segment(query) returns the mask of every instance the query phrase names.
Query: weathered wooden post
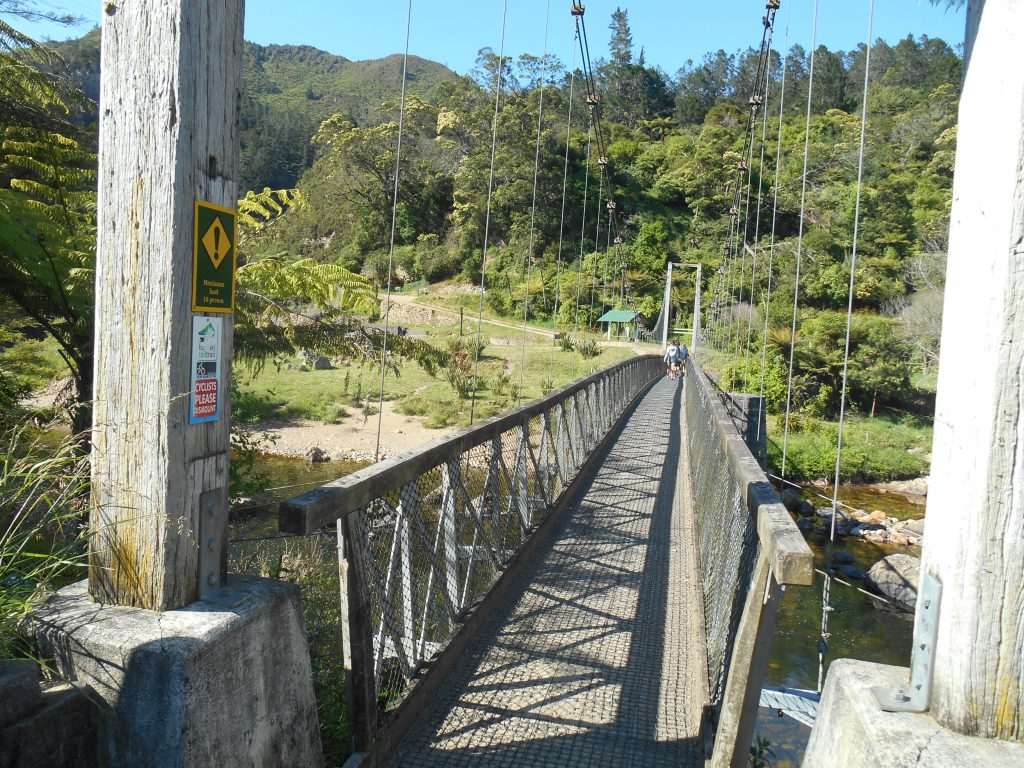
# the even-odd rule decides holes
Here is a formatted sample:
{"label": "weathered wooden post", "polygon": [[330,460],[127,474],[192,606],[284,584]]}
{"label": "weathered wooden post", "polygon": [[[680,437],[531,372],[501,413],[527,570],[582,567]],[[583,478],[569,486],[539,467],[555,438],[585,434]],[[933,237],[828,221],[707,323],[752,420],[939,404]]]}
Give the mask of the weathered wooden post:
{"label": "weathered wooden post", "polygon": [[243,0],[201,1],[177,0],[163,3],[107,3],[103,27],[96,303],[92,540],[90,555],[90,593],[99,602],[161,610],[176,609],[197,600],[203,587],[220,587],[226,526],[234,265],[236,257],[233,209],[237,201]]}
{"label": "weathered wooden post", "polygon": [[318,766],[323,762],[299,592],[292,584],[237,576],[225,582],[231,363],[239,151],[243,0],[115,0],[104,4],[101,64],[99,201],[96,279],[96,355],[89,583],[65,588],[37,612],[38,634],[68,678],[86,686],[109,707],[102,736],[105,765],[192,768],[217,765]]}
{"label": "weathered wooden post", "polygon": [[980,0],[969,3],[965,53],[966,72],[960,109],[933,451],[932,478],[926,513],[923,570],[942,584],[931,710],[940,724],[963,734],[1002,739],[1024,739],[1024,383],[1024,45],[1024,4],[1011,0]]}
{"label": "weathered wooden post", "polygon": [[[910,680],[904,670],[841,660],[832,665],[804,766],[838,767],[871,764],[938,766],[981,764],[992,766],[1024,766],[1024,592],[1024,217],[1024,5],[1016,0],[974,0],[968,4],[963,94],[961,98],[931,475]],[[883,716],[879,702],[892,712]]]}

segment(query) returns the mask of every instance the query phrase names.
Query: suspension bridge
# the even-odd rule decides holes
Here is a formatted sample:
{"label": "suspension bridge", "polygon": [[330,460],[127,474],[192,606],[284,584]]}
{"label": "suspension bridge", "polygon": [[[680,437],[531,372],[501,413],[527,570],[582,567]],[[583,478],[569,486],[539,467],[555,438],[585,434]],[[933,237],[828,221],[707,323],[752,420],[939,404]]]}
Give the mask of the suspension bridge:
{"label": "suspension bridge", "polygon": [[[911,672],[834,665],[826,680],[832,563],[823,568],[818,691],[765,691],[763,682],[781,591],[813,584],[813,556],[771,484],[785,479],[804,222],[800,218],[780,477],[766,474],[764,383],[745,380],[746,393],[724,392],[700,364],[708,348],[747,368],[757,354],[752,312],[733,311],[752,296],[760,263],[772,282],[778,186],[762,188],[770,111],[784,109],[769,69],[779,0],[767,0],[760,23],[760,56],[740,160],[734,170],[730,227],[704,310],[697,277],[691,357],[682,382],[664,377],[661,348],[591,374],[501,415],[477,421],[478,342],[469,427],[282,503],[280,531],[305,536],[333,528],[337,538],[340,620],[354,765],[747,765],[757,706],[764,702],[816,724],[806,765],[959,765],[980,754],[993,765],[1018,765],[1022,717],[1021,492],[1018,461],[1020,395],[1011,372],[1019,370],[1019,271],[1004,253],[1020,254],[1020,121],[998,111],[1024,94],[1022,71],[1004,72],[993,100],[990,74],[1003,52],[1021,49],[1022,10],[1013,3],[974,3],[969,10],[965,100],[977,113],[961,119],[961,140],[986,160],[1016,151],[1017,164],[986,181],[1009,201],[990,210],[968,185],[955,205],[950,272],[965,238],[984,238],[997,273],[1013,286],[1009,299],[972,283],[970,298],[985,297],[996,337],[976,370],[940,376],[939,424],[960,424],[958,436],[937,425],[935,471],[948,497],[977,516],[968,527],[943,496],[931,502]],[[65,589],[38,613],[39,635],[67,676],[90,689],[112,716],[99,737],[109,765],[320,765],[317,719],[299,595],[279,582],[228,576],[225,566],[227,419],[190,423],[180,393],[189,389],[193,360],[178,341],[205,312],[191,303],[192,263],[183,259],[116,261],[116,253],[191,249],[195,200],[228,206],[235,198],[241,2],[156,10],[109,6],[104,24],[104,98],[124,103],[124,110],[104,110],[101,157],[121,157],[102,182],[96,321],[118,317],[124,329],[118,340],[98,338],[93,565],[88,586]],[[574,98],[584,100],[588,115],[583,224],[605,248],[601,291],[594,262],[591,294],[562,295],[560,274],[575,249],[564,228],[569,197],[563,180],[554,306],[572,303],[575,333],[615,291],[607,276],[621,273],[620,302],[628,305],[623,240],[582,3],[569,8],[575,47],[569,87],[569,130]],[[870,65],[866,61],[833,511],[841,504],[838,493],[858,236]],[[502,84],[496,79],[477,332],[480,339]],[[404,77],[392,199],[392,230],[381,367],[386,363],[405,104]],[[155,84],[177,82],[174,120],[134,80],[140,71]],[[527,260],[531,272],[545,88],[542,83]],[[653,339],[666,339],[675,320],[670,275]],[[989,461],[960,472],[964,444]],[[171,53],[154,59],[139,40],[163,39]],[[122,340],[128,338],[138,370],[124,377]],[[111,204],[133,211],[135,227],[123,227]],[[888,763],[879,749],[917,751]],[[808,126],[814,85],[813,52],[808,80]],[[970,398],[987,375],[990,398]],[[806,193],[808,151],[805,143],[801,211]],[[815,1],[810,51],[815,51],[818,5]],[[506,1],[497,61],[502,72]],[[138,338],[160,349],[143,355]],[[147,117],[166,132],[143,130]],[[138,515],[139,498],[156,514]],[[1007,225],[993,235],[993,216]]]}

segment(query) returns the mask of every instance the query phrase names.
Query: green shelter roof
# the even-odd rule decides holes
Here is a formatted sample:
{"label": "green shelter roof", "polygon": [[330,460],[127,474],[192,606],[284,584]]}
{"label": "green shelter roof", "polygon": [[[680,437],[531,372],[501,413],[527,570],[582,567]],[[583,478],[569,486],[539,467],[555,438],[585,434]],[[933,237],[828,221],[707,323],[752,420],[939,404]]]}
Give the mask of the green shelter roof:
{"label": "green shelter roof", "polygon": [[634,311],[624,310],[609,310],[597,320],[600,322],[632,322],[636,317],[638,313]]}

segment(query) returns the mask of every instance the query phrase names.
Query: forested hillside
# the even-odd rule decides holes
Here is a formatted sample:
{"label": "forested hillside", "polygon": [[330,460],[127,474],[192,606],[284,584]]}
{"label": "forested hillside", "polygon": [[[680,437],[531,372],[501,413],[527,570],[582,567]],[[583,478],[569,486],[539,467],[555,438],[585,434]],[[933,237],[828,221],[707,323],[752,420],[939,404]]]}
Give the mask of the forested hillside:
{"label": "forested hillside", "polygon": [[[488,304],[500,314],[556,323],[563,331],[584,332],[604,309],[623,303],[655,319],[667,260],[704,263],[705,295],[726,309],[757,350],[767,338],[767,395],[779,407],[788,353],[806,141],[808,162],[795,368],[795,404],[809,414],[828,415],[836,409],[850,260],[865,50],[816,50],[809,134],[805,130],[810,54],[798,46],[770,60],[768,99],[755,135],[746,239],[772,258],[740,278],[721,273],[758,51],[718,52],[684,64],[673,77],[647,64],[631,38],[626,11],[615,11],[610,52],[595,63],[612,189],[600,182],[580,73],[568,73],[561,62],[525,54],[502,62],[487,272]],[[936,361],[961,65],[960,57],[942,40],[909,37],[894,44],[878,41],[872,49],[851,382],[853,404],[865,412],[914,405],[910,377]],[[401,74],[400,57],[356,63],[308,47],[246,45],[241,142],[244,187],[297,188],[305,203],[281,216],[259,239],[260,254],[343,266],[383,286],[387,271]],[[411,58],[397,215],[397,281],[479,280],[487,208],[492,122],[499,63],[494,51],[482,49],[471,77],[460,77],[436,63]],[[62,183],[81,202],[76,221],[90,243],[91,158],[77,149],[91,147],[96,107],[66,96],[73,124],[57,121],[69,172],[44,175],[20,155],[31,148],[12,127],[5,135],[2,181],[8,195],[54,195]],[[62,95],[61,73],[95,99],[98,79],[98,32],[58,46],[62,60],[37,53],[31,57]],[[617,203],[622,245],[610,245],[604,212],[609,198]],[[71,247],[68,258],[75,277],[90,275],[91,253]],[[759,355],[748,356],[738,383],[759,379]],[[87,329],[83,306],[53,327]],[[532,211],[535,150],[542,100],[536,211]],[[678,288],[677,307],[688,307],[693,288]],[[785,100],[779,141],[779,95]]]}
{"label": "forested hillside", "polygon": [[[589,188],[585,226],[583,205],[588,153],[587,115],[579,80],[554,61],[525,56],[504,63],[491,214],[488,274],[488,303],[505,315],[523,317],[541,76],[546,77],[528,315],[540,321],[551,316],[559,292],[559,327],[584,329],[598,313],[620,300],[622,267],[626,267],[626,301],[653,320],[658,310],[666,260],[704,263],[707,294],[715,295],[741,155],[757,51],[709,54],[700,64],[687,63],[673,80],[634,53],[625,12],[614,16],[612,55],[597,68],[614,190]],[[893,45],[878,40],[872,52],[853,346],[854,402],[866,411],[902,403],[913,371],[930,367],[936,358],[946,233],[951,192],[961,60],[942,40],[907,38]],[[400,186],[396,253],[400,279],[434,281],[455,276],[478,281],[482,253],[497,56],[484,49],[473,81],[444,82],[431,101],[409,100]],[[825,415],[836,408],[850,258],[865,50],[831,51],[822,46],[815,53],[815,88],[812,96],[796,370],[798,406]],[[316,160],[299,185],[309,204],[280,223],[275,247],[299,255],[341,263],[382,283],[386,276],[397,110],[392,98],[359,127],[341,115],[323,123],[313,140]],[[778,406],[792,310],[802,177],[809,53],[794,45],[783,62],[773,55],[762,162],[760,114],[755,139],[751,193],[755,208],[760,190],[761,217],[751,216],[746,239],[768,247],[775,226],[769,333],[769,395]],[[760,324],[770,276],[763,260],[750,289],[750,273],[718,296],[747,322],[740,303],[754,303],[753,343],[760,350]],[[625,244],[607,253],[606,229],[596,226],[597,193],[616,199]],[[568,155],[565,146],[570,88],[576,83]],[[563,166],[568,156],[565,226],[561,226]],[[777,140],[779,93],[785,94],[780,153]],[[597,157],[590,157],[590,182],[597,180]],[[679,306],[687,305],[693,293],[680,288]],[[779,152],[777,207],[774,171]]]}
{"label": "forested hillside", "polygon": [[[307,46],[274,45],[262,46],[247,41],[244,46],[243,78],[245,89],[241,122],[242,176],[240,186],[245,189],[293,187],[314,156],[308,145],[320,122],[338,113],[360,125],[368,119],[377,104],[399,92],[401,84],[402,58],[396,55],[377,60],[353,61]],[[99,97],[100,33],[98,27],[78,39],[51,44],[64,61],[47,64],[48,71],[67,76],[95,105]],[[441,64],[412,56],[408,68],[409,92],[429,99],[440,84],[460,78]],[[96,121],[95,110],[88,110],[82,118],[91,123]]]}

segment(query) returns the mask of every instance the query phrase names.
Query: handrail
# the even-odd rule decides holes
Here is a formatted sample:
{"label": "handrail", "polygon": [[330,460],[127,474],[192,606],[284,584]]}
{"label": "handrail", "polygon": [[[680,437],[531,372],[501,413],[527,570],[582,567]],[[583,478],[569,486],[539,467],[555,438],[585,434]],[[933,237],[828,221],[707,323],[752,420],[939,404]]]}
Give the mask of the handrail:
{"label": "handrail", "polygon": [[406,485],[427,470],[458,457],[470,449],[481,445],[514,427],[519,426],[595,383],[641,360],[660,359],[658,355],[647,354],[637,356],[610,366],[505,413],[484,420],[451,434],[423,444],[281,503],[279,509],[279,528],[280,532],[304,535],[312,533],[361,508],[390,488]]}
{"label": "handrail", "polygon": [[337,528],[342,633],[350,688],[350,727],[358,750],[383,756],[428,701],[443,675],[502,596],[586,476],[598,450],[631,403],[664,373],[659,355],[643,354],[610,366],[522,406],[396,456],[280,504],[279,529],[286,533],[311,534],[334,522]]}

